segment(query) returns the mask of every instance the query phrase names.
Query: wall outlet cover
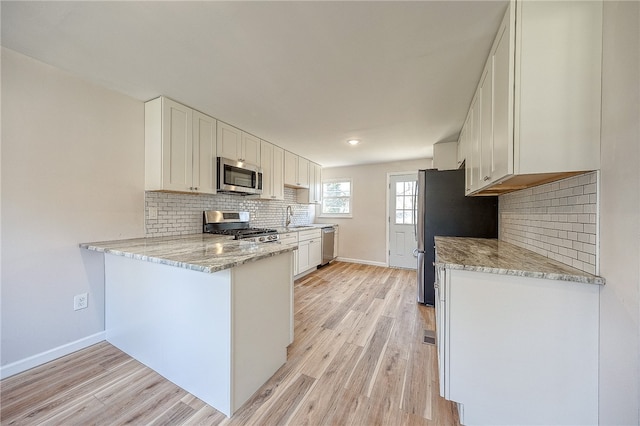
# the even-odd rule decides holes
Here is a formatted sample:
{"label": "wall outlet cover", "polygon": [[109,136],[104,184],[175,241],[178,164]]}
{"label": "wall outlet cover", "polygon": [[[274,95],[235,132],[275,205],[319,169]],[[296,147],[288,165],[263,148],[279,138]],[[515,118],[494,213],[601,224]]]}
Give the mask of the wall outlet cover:
{"label": "wall outlet cover", "polygon": [[74,310],[79,310],[84,309],[88,307],[88,293],[83,293],[75,296],[74,297]]}

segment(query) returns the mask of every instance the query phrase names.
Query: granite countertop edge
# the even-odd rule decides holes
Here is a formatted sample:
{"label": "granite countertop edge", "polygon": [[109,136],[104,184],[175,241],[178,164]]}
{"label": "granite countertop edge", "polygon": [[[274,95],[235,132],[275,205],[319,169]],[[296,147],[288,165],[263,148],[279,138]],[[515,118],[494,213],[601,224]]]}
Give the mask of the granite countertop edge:
{"label": "granite countertop edge", "polygon": [[[294,250],[294,247],[273,243],[242,243],[259,251],[243,252],[241,248],[239,254],[229,254],[221,255],[209,254],[198,259],[189,261],[180,258],[180,254],[169,254],[165,256],[145,254],[142,250],[122,248],[114,248],[109,246],[131,243],[135,246],[141,242],[149,242],[154,249],[165,246],[170,247],[171,243],[181,244],[180,252],[188,251],[189,245],[193,245],[193,251],[199,251],[205,243],[201,240],[189,243],[189,239],[194,239],[195,235],[187,235],[183,237],[161,238],[136,238],[128,240],[119,240],[79,244],[80,248],[153,263],[160,264],[206,273],[213,273],[263,259],[279,255]],[[236,250],[241,247],[238,241],[221,238],[210,242],[219,244],[231,250]]]}
{"label": "granite countertop edge", "polygon": [[[529,250],[499,240],[455,237],[436,237],[435,242],[438,249],[436,264],[452,269],[516,276],[564,281],[598,285],[605,285],[605,279],[574,268],[551,259]],[[459,252],[459,247],[467,245],[470,253],[475,250],[475,254],[471,254],[466,258],[449,259],[448,257],[456,257],[451,253],[446,252],[446,244],[454,241],[458,246],[455,251]],[[541,264],[540,270],[531,267],[523,268],[520,260],[521,256],[527,256],[527,263]],[[496,265],[496,258],[501,263],[514,262],[507,267],[503,265]],[[513,259],[509,259],[509,254],[513,254]],[[498,254],[498,247],[500,247],[500,254]],[[477,250],[480,246],[482,250]]]}

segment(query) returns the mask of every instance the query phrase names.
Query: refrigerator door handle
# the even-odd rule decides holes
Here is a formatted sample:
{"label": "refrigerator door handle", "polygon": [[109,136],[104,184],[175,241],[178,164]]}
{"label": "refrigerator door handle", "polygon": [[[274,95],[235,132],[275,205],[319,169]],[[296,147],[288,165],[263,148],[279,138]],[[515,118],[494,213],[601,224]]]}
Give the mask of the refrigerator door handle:
{"label": "refrigerator door handle", "polygon": [[[417,208],[418,208],[417,204],[418,186],[418,182],[416,181],[413,192],[413,209],[412,211],[413,217],[414,237],[417,242],[418,240],[417,217],[418,215]],[[415,252],[414,255],[415,257]]]}
{"label": "refrigerator door handle", "polygon": [[425,253],[418,251],[417,254],[417,302],[425,304],[425,278],[424,259]]}

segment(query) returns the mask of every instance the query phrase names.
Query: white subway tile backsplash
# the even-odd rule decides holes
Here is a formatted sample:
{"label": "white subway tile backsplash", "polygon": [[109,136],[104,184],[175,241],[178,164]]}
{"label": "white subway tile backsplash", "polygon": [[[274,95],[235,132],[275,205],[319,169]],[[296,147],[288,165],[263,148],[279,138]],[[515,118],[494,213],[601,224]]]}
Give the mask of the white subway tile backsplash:
{"label": "white subway tile backsplash", "polygon": [[533,251],[584,271],[594,274],[598,271],[597,246],[598,236],[597,171],[540,186],[506,194],[499,197],[499,239]]}
{"label": "white subway tile backsplash", "polygon": [[[307,224],[313,221],[314,213],[314,205],[297,204],[297,194],[295,189],[285,188],[285,200],[256,200],[237,195],[224,194],[208,195],[156,192],[145,192],[145,216],[146,236],[171,236],[193,234],[202,232],[203,211],[210,210],[249,211],[250,215],[251,226],[258,227],[283,227],[285,222],[286,207],[291,204],[294,213],[292,221],[293,225]],[[149,207],[157,208],[157,219],[149,219]]]}

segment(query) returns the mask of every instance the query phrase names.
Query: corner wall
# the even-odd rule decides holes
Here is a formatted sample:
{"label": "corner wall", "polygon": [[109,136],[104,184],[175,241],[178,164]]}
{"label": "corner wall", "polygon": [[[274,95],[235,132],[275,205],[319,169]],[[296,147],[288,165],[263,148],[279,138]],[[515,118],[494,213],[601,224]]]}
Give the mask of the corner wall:
{"label": "corner wall", "polygon": [[603,85],[600,210],[600,274],[607,280],[600,296],[599,423],[603,425],[640,425],[640,167],[640,42],[640,1],[604,1],[603,48]]}
{"label": "corner wall", "polygon": [[[2,91],[1,226],[2,230],[1,289],[1,363],[3,375],[12,368],[4,368],[25,360],[35,363],[47,361],[46,357],[55,357],[98,339],[104,330],[104,283],[101,274],[102,258],[77,247],[83,242],[144,236],[144,106],[142,102],[88,83],[60,70],[10,50],[1,48]],[[89,293],[88,309],[73,311],[74,294]]]}

